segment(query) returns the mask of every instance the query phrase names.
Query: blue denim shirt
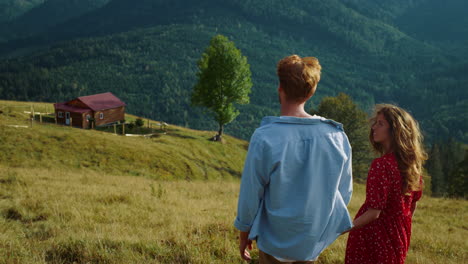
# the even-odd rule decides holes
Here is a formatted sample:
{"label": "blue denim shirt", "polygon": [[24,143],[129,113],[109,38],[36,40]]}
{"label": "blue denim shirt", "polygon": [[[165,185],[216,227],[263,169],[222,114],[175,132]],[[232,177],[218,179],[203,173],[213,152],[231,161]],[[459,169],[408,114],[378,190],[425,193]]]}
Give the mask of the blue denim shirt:
{"label": "blue denim shirt", "polygon": [[234,226],[241,231],[249,232],[249,239],[256,240],[259,249],[276,257],[295,260],[313,260],[344,231],[352,227],[352,222],[347,209],[352,193],[351,147],[340,123],[317,116],[313,118],[302,118],[286,116],[276,117],[270,116],[263,119],[260,127],[256,129],[251,138],[242,176],[238,204],[238,210]]}

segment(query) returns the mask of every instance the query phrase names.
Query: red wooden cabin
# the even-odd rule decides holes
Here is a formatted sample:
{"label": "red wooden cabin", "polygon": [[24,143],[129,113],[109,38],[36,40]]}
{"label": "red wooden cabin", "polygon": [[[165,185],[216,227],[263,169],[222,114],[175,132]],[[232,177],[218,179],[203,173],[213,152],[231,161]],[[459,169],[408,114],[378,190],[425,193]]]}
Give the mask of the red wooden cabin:
{"label": "red wooden cabin", "polygon": [[92,122],[94,119],[94,126],[100,126],[115,123],[125,119],[125,108],[126,104],[110,92],[79,97],[70,101],[54,104],[57,123],[60,124],[70,125],[70,121],[72,122],[72,126],[84,128],[92,128]]}

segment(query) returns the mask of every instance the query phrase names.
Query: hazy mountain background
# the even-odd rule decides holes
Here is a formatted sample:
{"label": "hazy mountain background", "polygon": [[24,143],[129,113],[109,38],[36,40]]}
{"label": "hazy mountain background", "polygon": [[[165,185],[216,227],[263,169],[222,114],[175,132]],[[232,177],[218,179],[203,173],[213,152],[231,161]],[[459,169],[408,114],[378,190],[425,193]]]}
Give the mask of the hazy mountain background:
{"label": "hazy mountain background", "polygon": [[251,104],[239,107],[242,113],[234,122],[226,127],[226,132],[247,140],[263,115],[278,115],[277,82],[275,72],[277,60],[294,53],[304,56],[317,56],[323,67],[323,75],[316,95],[308,107],[316,106],[321,98],[343,92],[348,93],[365,111],[370,111],[373,104],[381,102],[395,103],[411,111],[420,122],[430,141],[452,137],[468,143],[468,2],[464,0],[450,0],[442,2],[433,0],[391,0],[385,1],[363,0],[299,0],[283,1],[277,0],[175,1],[85,0],[11,1],[1,0],[0,5],[9,8],[0,10],[0,99],[57,102],[88,94],[111,91],[127,103],[130,113],[197,129],[216,129],[216,124],[199,109],[190,106],[190,94],[196,81],[197,61],[213,36],[217,34],[227,35],[248,58],[253,76]]}
{"label": "hazy mountain background", "polygon": [[[62,0],[22,1],[14,0],[16,1],[1,0],[4,6],[10,6],[11,12],[6,9],[3,11],[10,14],[6,14],[5,19],[0,19],[0,21],[7,21],[2,26],[2,40],[18,38],[37,34],[47,30],[52,27],[66,21],[80,16],[96,9],[106,4],[110,0]],[[6,18],[10,16],[10,20]]]}
{"label": "hazy mountain background", "polygon": [[22,14],[23,14],[32,8],[39,5],[45,1],[43,0],[0,0],[0,22],[4,22],[12,20]]}

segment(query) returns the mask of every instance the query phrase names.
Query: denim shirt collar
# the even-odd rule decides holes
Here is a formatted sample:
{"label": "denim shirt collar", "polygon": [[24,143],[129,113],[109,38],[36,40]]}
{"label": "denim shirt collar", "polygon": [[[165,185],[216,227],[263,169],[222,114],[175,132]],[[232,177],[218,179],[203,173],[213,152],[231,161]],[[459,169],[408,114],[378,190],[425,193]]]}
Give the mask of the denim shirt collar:
{"label": "denim shirt collar", "polygon": [[343,131],[343,126],[342,124],[331,119],[327,119],[323,117],[315,115],[314,114],[314,118],[305,118],[290,116],[267,116],[262,119],[260,126],[263,126],[274,123],[286,123],[293,124],[314,125],[321,124],[325,123],[334,126],[339,129]]}

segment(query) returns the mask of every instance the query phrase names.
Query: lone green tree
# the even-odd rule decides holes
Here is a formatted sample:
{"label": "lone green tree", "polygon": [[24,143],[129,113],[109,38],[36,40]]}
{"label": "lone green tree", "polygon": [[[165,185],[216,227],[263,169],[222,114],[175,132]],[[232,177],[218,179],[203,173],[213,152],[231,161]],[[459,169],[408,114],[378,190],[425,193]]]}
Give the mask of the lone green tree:
{"label": "lone green tree", "polygon": [[241,54],[240,50],[236,48],[233,42],[223,35],[217,35],[211,39],[210,46],[206,49],[198,63],[199,70],[197,74],[198,82],[194,87],[191,99],[192,105],[205,107],[212,113],[219,126],[219,130],[217,135],[213,139],[217,141],[221,140],[225,125],[233,121],[239,114],[234,104],[245,104],[249,103],[249,95],[252,87],[250,66],[247,61],[247,58]]}

